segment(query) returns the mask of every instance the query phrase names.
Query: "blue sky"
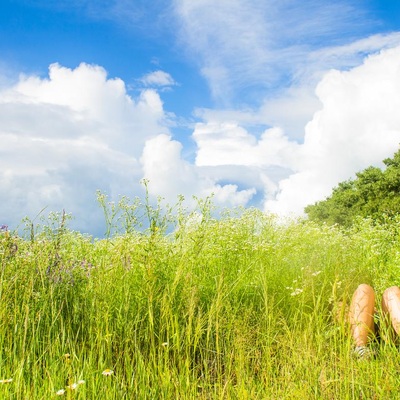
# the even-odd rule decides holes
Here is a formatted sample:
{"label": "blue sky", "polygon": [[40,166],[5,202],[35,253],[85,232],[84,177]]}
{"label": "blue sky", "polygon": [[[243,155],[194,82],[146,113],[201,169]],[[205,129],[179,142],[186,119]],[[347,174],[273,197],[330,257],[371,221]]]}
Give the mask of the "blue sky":
{"label": "blue sky", "polygon": [[[15,76],[21,72],[38,74],[46,77],[49,64],[56,62],[73,69],[82,62],[104,66],[111,77],[119,77],[134,88],[138,86],[137,79],[147,73],[157,69],[169,71],[179,83],[178,87],[163,96],[163,100],[179,113],[190,115],[194,105],[203,106],[211,106],[209,91],[206,83],[199,75],[197,66],[186,56],[182,56],[183,48],[177,42],[173,34],[174,28],[165,21],[159,24],[155,19],[165,18],[160,15],[172,6],[166,2],[153,2],[153,8],[138,1],[128,2],[133,6],[126,6],[128,10],[127,15],[121,15],[115,11],[115,16],[112,10],[118,2],[64,1],[12,1],[4,0],[0,20],[1,38],[0,49],[3,56],[3,63],[9,66],[11,75]],[[136,3],[140,9],[137,16],[129,16],[131,11],[135,13]],[[169,10],[168,18],[174,18]]]}
{"label": "blue sky", "polygon": [[395,152],[400,141],[400,123],[395,115],[399,99],[400,2],[393,1],[311,0],[307,1],[231,0],[112,1],[76,0],[2,0],[0,11],[0,223],[16,227],[23,216],[35,216],[43,207],[56,211],[64,208],[75,216],[72,227],[99,236],[104,228],[101,213],[96,204],[95,193],[98,188],[115,200],[120,195],[143,196],[142,178],[149,178],[151,197],[162,196],[172,204],[178,194],[184,194],[190,208],[192,195],[205,196],[214,193],[216,203],[222,206],[253,206],[282,215],[300,215],[304,206],[326,197],[333,186],[371,164],[381,166],[381,160]]}

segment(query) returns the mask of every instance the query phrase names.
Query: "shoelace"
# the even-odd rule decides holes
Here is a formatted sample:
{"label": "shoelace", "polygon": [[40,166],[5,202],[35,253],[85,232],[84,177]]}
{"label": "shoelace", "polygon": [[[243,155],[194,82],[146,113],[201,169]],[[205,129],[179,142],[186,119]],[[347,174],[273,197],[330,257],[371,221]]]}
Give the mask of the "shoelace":
{"label": "shoelace", "polygon": [[372,352],[368,347],[364,346],[356,346],[353,351],[353,353],[356,357],[364,359],[365,358],[369,358],[372,356]]}

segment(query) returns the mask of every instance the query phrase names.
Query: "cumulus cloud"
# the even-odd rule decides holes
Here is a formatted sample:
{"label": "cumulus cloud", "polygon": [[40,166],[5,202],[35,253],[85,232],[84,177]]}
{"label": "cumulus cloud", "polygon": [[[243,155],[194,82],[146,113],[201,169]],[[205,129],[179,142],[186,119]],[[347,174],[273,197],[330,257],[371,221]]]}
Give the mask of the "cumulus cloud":
{"label": "cumulus cloud", "polygon": [[123,80],[108,78],[105,70],[99,66],[83,64],[74,69],[70,69],[54,63],[49,69],[48,77],[21,76],[17,82],[0,90],[0,222],[15,228],[26,215],[32,218],[41,210],[47,206],[47,212],[65,210],[74,216],[73,228],[98,235],[104,232],[104,219],[95,198],[98,188],[115,200],[120,194],[131,196],[143,194],[143,189],[139,182],[144,177],[150,179],[151,196],[163,196],[173,203],[179,194],[203,197],[214,193],[215,200],[218,204],[231,206],[248,203],[256,190],[252,188],[240,189],[236,183],[220,184],[218,177],[210,177],[196,166],[184,160],[181,155],[182,144],[171,138],[169,127],[170,123],[158,91],[151,89],[144,89],[135,97],[128,95]]}
{"label": "cumulus cloud", "polygon": [[295,153],[298,146],[296,142],[290,141],[280,128],[273,128],[265,130],[258,141],[254,135],[250,134],[243,128],[234,123],[226,123],[209,122],[205,124],[197,124],[193,136],[198,148],[196,159],[196,165],[201,166],[235,165],[264,167],[273,165],[277,166],[288,167],[293,162]]}
{"label": "cumulus cloud", "polygon": [[157,92],[149,89],[142,91],[136,99],[128,95],[123,81],[119,79],[109,79],[104,68],[83,64],[72,70],[53,63],[49,69],[49,76],[45,78],[34,76],[21,76],[17,83],[0,91],[0,198],[3,223],[16,226],[24,215],[35,216],[45,205],[50,210],[60,210],[64,208],[76,217],[74,225],[85,231],[99,234],[103,219],[95,200],[96,189],[101,189],[113,197],[119,194],[131,194],[139,189],[138,183],[142,175],[141,165],[138,161],[146,140],[161,133],[169,133],[162,102]]}
{"label": "cumulus cloud", "polygon": [[[265,210],[284,215],[301,215],[305,206],[326,197],[339,182],[353,177],[355,173],[371,165],[382,166],[382,160],[395,152],[400,144],[400,115],[397,111],[400,106],[400,78],[398,66],[400,62],[400,47],[394,47],[366,57],[361,65],[345,71],[333,70],[327,72],[316,88],[315,94],[319,107],[304,128],[302,140],[294,140],[280,127],[259,128],[278,110],[282,112],[283,105],[292,104],[287,112],[296,107],[296,97],[285,99],[272,111],[267,109],[275,104],[266,103],[256,112],[244,112],[205,110],[197,114],[204,120],[196,124],[192,137],[196,144],[195,164],[199,171],[219,182],[238,184],[240,188],[255,191],[251,201]],[[301,93],[297,100],[300,104],[304,97]]]}
{"label": "cumulus cloud", "polygon": [[[77,134],[76,129],[87,130],[94,136],[122,149],[131,148],[131,152],[150,135],[168,131],[164,126],[166,117],[164,113],[161,99],[156,91],[149,89],[142,91],[136,100],[127,95],[124,82],[120,79],[108,79],[106,71],[102,67],[83,64],[73,70],[53,63],[49,69],[49,77],[44,79],[36,76],[22,76],[17,84],[1,92],[0,104],[4,105],[3,110],[12,108],[13,113],[25,113],[21,121],[12,114],[9,119],[4,114],[2,121],[18,124],[26,121],[25,115],[30,112],[35,127],[39,124],[46,124],[46,118],[35,118],[36,113],[49,113],[50,117],[58,121],[62,115],[77,126],[75,130],[67,129],[68,135],[72,133]],[[52,130],[39,128],[42,136],[51,135]],[[16,130],[27,131],[22,124],[20,129],[16,127]],[[59,138],[59,129],[54,130]],[[2,125],[2,129],[7,129],[7,125]],[[136,150],[135,155],[141,154]]]}
{"label": "cumulus cloud", "polygon": [[181,143],[173,139],[168,135],[162,134],[146,142],[141,159],[143,165],[144,177],[149,180],[149,191],[152,196],[161,196],[171,203],[175,202],[179,194],[183,195],[190,201],[193,195],[202,198],[213,194],[216,204],[227,206],[247,205],[256,191],[254,188],[239,190],[237,185],[233,184],[222,185],[217,183],[215,179],[206,174],[202,174],[202,170],[184,160],[181,155],[182,147]]}
{"label": "cumulus cloud", "polygon": [[[168,127],[170,123],[159,94],[155,89],[144,89],[135,97],[128,95],[123,80],[108,78],[104,68],[83,64],[72,70],[56,64],[50,66],[48,77],[23,76],[15,83],[0,90],[0,183],[1,223],[16,225],[24,215],[34,216],[45,206],[53,210],[65,209],[76,217],[76,226],[83,231],[101,234],[101,212],[95,202],[95,191],[99,188],[115,198],[119,194],[135,195],[143,192],[138,183],[142,177],[149,179],[150,196],[161,196],[173,204],[180,193],[190,200],[193,195],[203,197],[214,193],[215,202],[224,206],[253,205],[279,214],[302,213],[304,206],[324,198],[338,182],[353,177],[354,173],[370,165],[381,165],[381,161],[395,152],[400,142],[400,76],[400,46],[368,56],[358,67],[327,72],[316,87],[315,94],[319,108],[304,127],[304,138],[294,140],[281,124],[268,124],[273,115],[284,115],[284,107],[290,104],[289,114],[299,100],[309,99],[307,92],[293,90],[290,97],[282,97],[280,103],[265,102],[258,110],[234,111],[203,110],[196,115],[202,120],[195,124],[192,136],[196,151],[194,163],[185,159],[182,143],[173,138]],[[312,109],[311,100],[300,113],[304,116]]]}
{"label": "cumulus cloud", "polygon": [[347,71],[333,70],[327,73],[317,87],[316,93],[323,106],[306,126],[304,142],[297,154],[297,164],[294,173],[280,182],[276,199],[267,201],[264,208],[279,213],[301,213],[304,207],[330,194],[332,187],[342,181],[354,176],[355,172],[363,169],[370,165],[382,166],[382,160],[393,155],[400,143],[400,116],[397,111],[400,106],[400,76],[398,67],[400,62],[400,46],[367,57],[362,65]]}

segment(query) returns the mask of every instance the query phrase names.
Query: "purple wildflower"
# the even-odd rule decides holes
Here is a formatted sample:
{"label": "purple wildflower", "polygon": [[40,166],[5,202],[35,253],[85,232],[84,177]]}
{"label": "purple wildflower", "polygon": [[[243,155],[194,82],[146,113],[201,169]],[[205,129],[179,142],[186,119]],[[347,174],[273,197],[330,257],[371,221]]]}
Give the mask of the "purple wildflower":
{"label": "purple wildflower", "polygon": [[8,230],[8,226],[6,225],[0,225],[0,231],[7,231]]}

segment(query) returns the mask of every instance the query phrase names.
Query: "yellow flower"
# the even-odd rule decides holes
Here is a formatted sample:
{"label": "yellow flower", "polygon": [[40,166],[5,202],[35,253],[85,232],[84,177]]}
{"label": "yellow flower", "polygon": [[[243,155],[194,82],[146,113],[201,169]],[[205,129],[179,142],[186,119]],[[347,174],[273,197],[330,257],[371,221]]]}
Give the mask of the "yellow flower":
{"label": "yellow flower", "polygon": [[112,375],[114,371],[110,369],[106,369],[102,372],[102,375],[107,376],[108,376]]}

